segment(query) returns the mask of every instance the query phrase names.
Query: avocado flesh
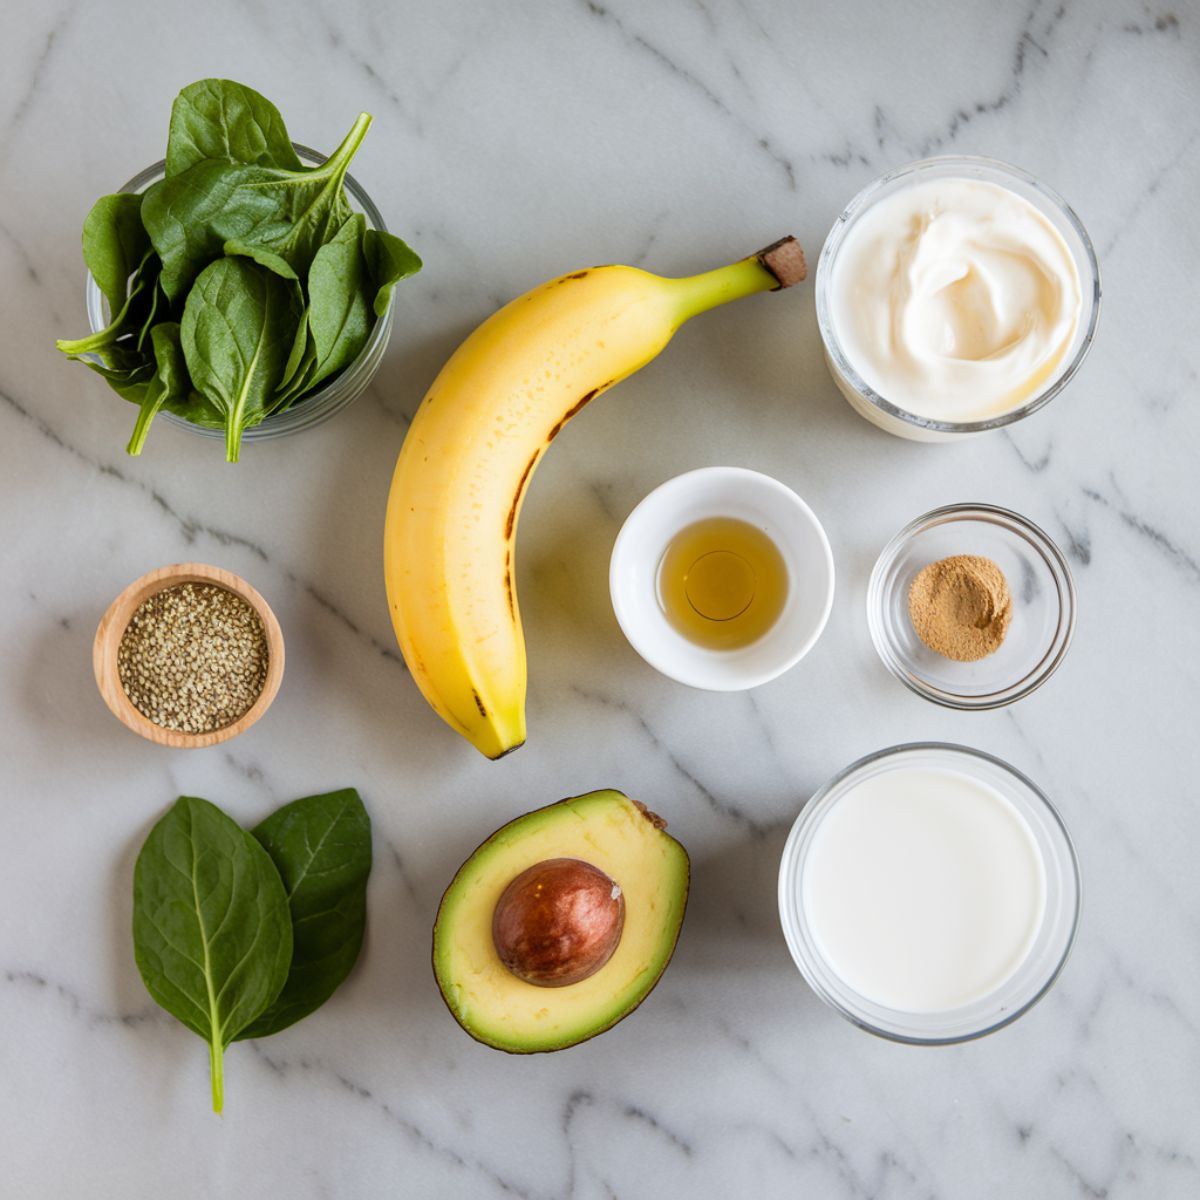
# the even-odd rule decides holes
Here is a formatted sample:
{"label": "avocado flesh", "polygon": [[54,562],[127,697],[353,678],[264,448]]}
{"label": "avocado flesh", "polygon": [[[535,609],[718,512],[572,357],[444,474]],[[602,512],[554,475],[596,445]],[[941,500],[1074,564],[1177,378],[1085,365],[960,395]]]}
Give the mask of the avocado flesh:
{"label": "avocado flesh", "polygon": [[[519,817],[496,832],[463,864],[443,897],[434,930],[434,971],[445,1001],[463,1028],[479,1041],[512,1053],[529,1053],[569,1047],[606,1030],[634,1010],[654,986],[673,954],[687,899],[690,866],[685,850],[621,793],[607,789],[565,800]],[[492,916],[497,901],[511,879],[542,860],[562,857],[583,859],[607,874],[620,886],[625,898],[625,923],[620,941],[611,959],[592,976],[566,987],[540,987],[520,980],[502,965],[492,941]]]}

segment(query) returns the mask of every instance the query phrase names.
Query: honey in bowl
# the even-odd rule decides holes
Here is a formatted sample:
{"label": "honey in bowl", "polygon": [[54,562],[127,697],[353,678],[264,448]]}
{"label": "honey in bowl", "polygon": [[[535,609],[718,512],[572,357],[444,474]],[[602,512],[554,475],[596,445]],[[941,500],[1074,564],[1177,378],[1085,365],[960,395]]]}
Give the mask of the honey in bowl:
{"label": "honey in bowl", "polygon": [[737,518],[713,516],[683,528],[670,542],[659,564],[657,586],[659,604],[671,625],[688,640],[709,650],[737,650],[759,640],[773,627],[785,607],[789,589],[788,568],[778,547],[760,528]]}

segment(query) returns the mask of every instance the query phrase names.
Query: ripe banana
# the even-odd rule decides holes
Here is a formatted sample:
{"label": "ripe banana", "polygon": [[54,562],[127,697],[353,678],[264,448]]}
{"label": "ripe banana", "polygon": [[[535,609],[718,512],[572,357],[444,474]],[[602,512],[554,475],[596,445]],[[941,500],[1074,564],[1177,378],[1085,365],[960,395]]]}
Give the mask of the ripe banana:
{"label": "ripe banana", "polygon": [[539,459],[566,423],[591,400],[653,359],[684,321],[702,311],[752,293],[785,287],[805,278],[804,257],[797,242],[789,237],[740,262],[689,278],[668,279],[626,266],[604,266],[561,275],[507,304],[477,328],[447,361],[418,409],[399,454],[389,495],[385,534],[385,574],[390,611],[402,654],[423,695],[444,720],[490,758],[499,757],[525,742],[526,657],[515,586],[514,544],[522,502]]}

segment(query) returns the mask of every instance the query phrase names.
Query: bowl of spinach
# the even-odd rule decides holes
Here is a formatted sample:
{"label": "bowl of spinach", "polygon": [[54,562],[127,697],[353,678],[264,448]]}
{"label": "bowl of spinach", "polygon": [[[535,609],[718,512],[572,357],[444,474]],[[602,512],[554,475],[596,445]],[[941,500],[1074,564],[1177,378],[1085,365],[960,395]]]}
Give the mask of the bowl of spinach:
{"label": "bowl of spinach", "polygon": [[139,455],[155,416],[225,442],[227,460],[237,462],[242,442],[293,433],[326,420],[362,394],[380,363],[392,328],[395,284],[420,269],[420,257],[387,229],[379,209],[346,171],[372,120],[361,113],[339,147],[329,157],[291,141],[277,109],[259,93],[232,81],[208,79],[183,88],[172,109],[167,156],[94,205],[85,222],[83,238],[90,336],[58,342],[59,349],[101,375],[118,394],[139,408],[127,452]]}

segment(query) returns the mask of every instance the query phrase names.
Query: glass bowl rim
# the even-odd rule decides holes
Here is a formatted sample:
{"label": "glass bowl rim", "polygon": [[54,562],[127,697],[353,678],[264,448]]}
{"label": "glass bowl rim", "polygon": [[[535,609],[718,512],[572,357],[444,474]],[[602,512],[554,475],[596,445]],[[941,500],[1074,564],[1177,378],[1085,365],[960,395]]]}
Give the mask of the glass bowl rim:
{"label": "glass bowl rim", "polygon": [[[862,400],[887,415],[928,432],[947,434],[973,434],[1007,426],[1043,408],[1067,386],[1084,362],[1094,339],[1101,308],[1102,288],[1098,258],[1088,232],[1075,211],[1059,193],[1023,169],[999,159],[980,155],[939,155],[920,159],[895,167],[860,189],[835,219],[819,253],[815,282],[815,303],[819,333],[824,347],[834,366]],[[1079,239],[1091,279],[1091,290],[1081,278],[1081,300],[1086,305],[1090,298],[1090,313],[1076,353],[1050,385],[1019,407],[986,419],[962,422],[940,420],[915,414],[888,401],[870,386],[848,360],[835,331],[829,295],[834,265],[847,231],[881,191],[898,179],[925,171],[956,166],[1006,175],[1024,184],[1054,207]]]}
{"label": "glass bowl rim", "polygon": [[[243,431],[242,440],[267,439],[303,430],[332,416],[361,393],[359,378],[364,371],[373,374],[381,358],[393,325],[396,297],[393,289],[385,314],[376,317],[367,340],[355,359],[296,406],[292,406]],[[351,174],[347,173],[344,179],[345,187],[361,209],[371,228],[387,233],[385,219],[370,196]],[[91,333],[103,329],[103,300],[94,277],[86,271],[85,301]],[[121,193],[138,193],[165,175],[166,158],[156,161],[136,174],[117,190]],[[159,412],[156,418],[204,437],[223,439],[225,430],[196,424],[166,410]],[[298,142],[291,143],[301,158],[315,166],[327,161],[329,156]]]}
{"label": "glass bowl rim", "polygon": [[[869,632],[877,654],[891,674],[917,695],[944,707],[962,711],[989,711],[1007,706],[1037,690],[1055,673],[1072,643],[1077,617],[1077,595],[1072,572],[1064,553],[1047,533],[1030,519],[1003,506],[981,502],[962,502],[937,507],[911,520],[887,542],[875,561],[869,578],[866,599]],[[1058,593],[1058,619],[1053,637],[1035,667],[1014,683],[979,696],[967,696],[940,688],[902,667],[882,614],[882,579],[903,547],[925,529],[979,515],[1025,538],[1042,556],[1054,578]]]}
{"label": "glass bowl rim", "polygon": [[[957,743],[937,741],[921,741],[896,744],[862,756],[832,776],[804,804],[791,827],[781,855],[777,899],[785,941],[798,971],[819,999],[856,1027],[886,1041],[917,1046],[949,1046],[974,1041],[1003,1029],[1031,1010],[1047,995],[1062,974],[1074,948],[1078,935],[1083,903],[1083,881],[1077,850],[1065,821],[1045,792],[1021,771],[996,755]],[[882,760],[915,751],[937,752],[982,760],[1010,775],[1033,797],[1050,818],[1050,826],[1061,838],[1072,896],[1070,920],[1062,950],[1044,981],[1018,1006],[976,1030],[946,1036],[924,1037],[881,1027],[830,994],[810,968],[808,952],[790,932],[790,894],[798,883],[797,847],[804,834],[831,806],[829,797],[858,772]],[[803,922],[803,905],[795,905]]]}

